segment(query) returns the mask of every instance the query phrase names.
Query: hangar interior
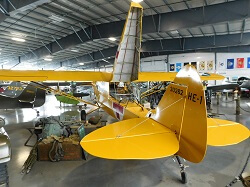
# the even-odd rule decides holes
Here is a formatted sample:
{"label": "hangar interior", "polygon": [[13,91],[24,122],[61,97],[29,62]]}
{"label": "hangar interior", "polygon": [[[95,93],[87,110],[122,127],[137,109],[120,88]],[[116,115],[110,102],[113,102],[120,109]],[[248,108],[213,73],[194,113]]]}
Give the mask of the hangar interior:
{"label": "hangar interior", "polygon": [[249,161],[250,92],[250,0],[55,0],[1,0],[0,5],[0,169],[0,186],[140,186],[249,186],[250,170]]}

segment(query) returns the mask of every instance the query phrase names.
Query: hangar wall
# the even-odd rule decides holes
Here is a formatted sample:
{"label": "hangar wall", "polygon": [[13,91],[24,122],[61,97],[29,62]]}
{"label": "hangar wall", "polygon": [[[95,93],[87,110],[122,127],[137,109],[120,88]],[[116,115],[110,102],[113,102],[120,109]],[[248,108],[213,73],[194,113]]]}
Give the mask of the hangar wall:
{"label": "hangar wall", "polygon": [[[217,56],[217,66],[216,68],[218,73],[219,73],[229,78],[230,82],[231,81],[238,79],[238,78],[243,76],[248,77],[250,77],[250,53],[218,53]],[[231,63],[231,67],[230,65]]]}
{"label": "hangar wall", "polygon": [[[217,72],[225,76],[231,81],[233,81],[242,76],[250,77],[250,72],[249,74],[250,66],[250,53],[185,53],[183,54],[167,55],[151,57],[141,59],[141,71],[167,71],[178,72],[180,68],[184,66],[185,63],[195,63],[199,72]],[[216,84],[221,84],[222,81],[216,81]],[[210,84],[215,84],[211,80]]]}

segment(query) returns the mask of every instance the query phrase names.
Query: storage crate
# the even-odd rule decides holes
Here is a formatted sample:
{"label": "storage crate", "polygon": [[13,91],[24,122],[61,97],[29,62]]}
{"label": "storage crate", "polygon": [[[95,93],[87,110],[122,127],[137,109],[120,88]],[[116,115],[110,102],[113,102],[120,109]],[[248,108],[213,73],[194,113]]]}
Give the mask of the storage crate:
{"label": "storage crate", "polygon": [[[75,145],[70,142],[63,142],[62,145],[64,152],[64,156],[62,159],[63,161],[82,160],[83,156],[83,152],[81,147],[79,143],[79,145]],[[38,160],[41,161],[49,161],[49,151],[51,150],[52,146],[53,143],[45,144],[41,142],[38,145]],[[55,154],[54,150],[56,149],[54,149],[51,155],[52,155],[53,159]]]}

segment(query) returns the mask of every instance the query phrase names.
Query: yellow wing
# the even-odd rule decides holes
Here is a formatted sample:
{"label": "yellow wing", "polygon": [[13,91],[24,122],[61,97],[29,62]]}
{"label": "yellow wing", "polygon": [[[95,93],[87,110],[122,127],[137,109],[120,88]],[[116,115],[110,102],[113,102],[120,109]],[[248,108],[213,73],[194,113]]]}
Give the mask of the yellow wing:
{"label": "yellow wing", "polygon": [[110,81],[112,77],[112,73],[104,72],[83,71],[61,71],[41,70],[26,70],[22,71],[18,70],[0,70],[0,80],[19,81],[70,81],[103,81],[108,82]]}
{"label": "yellow wing", "polygon": [[136,118],[122,121],[107,126],[97,130],[89,134],[81,140],[81,145],[85,151],[95,156],[108,159],[151,159],[160,158],[172,155],[176,153],[179,149],[179,143],[175,134],[171,130],[164,126],[149,118]]}
{"label": "yellow wing", "polygon": [[219,119],[213,118],[207,118],[208,130],[208,137],[207,135],[208,140],[207,141],[208,145],[215,146],[223,146],[236,144],[248,138],[249,138],[250,132],[249,134],[249,129],[239,123],[226,120]]}
{"label": "yellow wing", "polygon": [[206,73],[204,74],[203,74],[200,76],[202,81],[209,80],[223,80],[225,77],[222,75],[214,73]]}
{"label": "yellow wing", "polygon": [[[92,82],[95,81],[99,81],[110,82],[112,79],[113,74],[108,72],[104,72],[82,71],[63,71],[41,70],[26,70],[22,71],[18,70],[0,70],[0,80],[13,81],[88,81]],[[139,72],[139,77],[137,81],[135,82],[156,81],[173,81],[177,73],[175,72]],[[210,74],[205,76],[201,76],[202,81],[203,80],[219,80],[224,79],[224,76],[216,74]]]}
{"label": "yellow wing", "polygon": [[[177,74],[177,72],[139,72],[139,77],[137,81],[136,82],[154,81],[173,81]],[[221,75],[213,73],[205,73],[207,74],[200,75],[202,81],[203,80],[223,80],[225,77]]]}

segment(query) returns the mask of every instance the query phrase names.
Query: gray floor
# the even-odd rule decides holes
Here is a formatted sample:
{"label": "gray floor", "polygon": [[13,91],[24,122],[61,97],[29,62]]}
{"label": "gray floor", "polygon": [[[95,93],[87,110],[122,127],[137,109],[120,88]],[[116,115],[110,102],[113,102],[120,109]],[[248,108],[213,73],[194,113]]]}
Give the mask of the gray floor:
{"label": "gray floor", "polygon": [[[8,163],[11,187],[32,186],[36,187],[61,186],[155,186],[193,186],[197,187],[216,186],[220,187],[228,184],[233,178],[239,174],[245,162],[250,150],[250,141],[249,139],[237,145],[225,147],[208,147],[207,154],[203,162],[199,164],[186,163],[191,167],[187,168],[188,182],[186,185],[181,184],[178,166],[171,157],[160,159],[144,161],[140,160],[118,161],[108,160],[92,157],[87,161],[67,161],[55,163],[47,162],[36,162],[30,174],[24,175],[20,174],[21,168],[29,154],[31,148],[23,145],[30,133],[25,128],[33,125],[33,122],[36,118],[36,111],[32,109],[23,109],[21,110],[0,110],[0,116],[6,118],[7,124],[6,129],[11,138],[12,148],[12,160]],[[223,113],[226,115],[220,117],[222,118],[237,121],[249,127],[250,127],[250,113],[241,110],[242,115],[238,116],[235,115],[235,104],[224,100],[224,97],[219,106],[212,104],[213,112]],[[45,106],[38,108],[41,116],[58,115],[67,111],[77,111],[77,107],[72,107],[66,106],[59,109],[59,104],[53,96],[48,96]],[[250,111],[250,107],[245,104],[250,103],[250,99],[241,99],[241,106],[246,110]],[[110,122],[116,121],[103,113],[105,118]],[[241,186],[243,185],[239,182],[233,186]],[[35,143],[35,137],[31,140]],[[249,165],[246,170],[250,171]]]}

